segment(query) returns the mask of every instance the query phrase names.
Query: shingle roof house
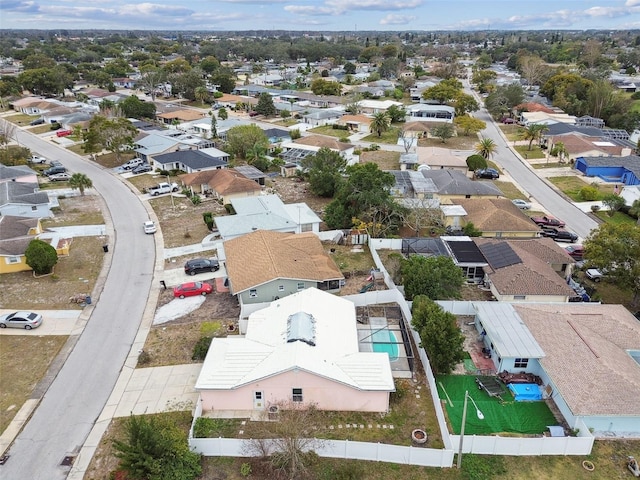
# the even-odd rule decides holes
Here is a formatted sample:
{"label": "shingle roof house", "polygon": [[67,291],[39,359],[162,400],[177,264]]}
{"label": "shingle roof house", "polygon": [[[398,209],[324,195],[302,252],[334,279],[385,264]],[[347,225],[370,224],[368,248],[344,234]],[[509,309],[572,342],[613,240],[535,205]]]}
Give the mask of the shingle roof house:
{"label": "shingle roof house", "polygon": [[43,218],[51,216],[50,208],[57,205],[57,200],[51,201],[46,192],[37,192],[38,184],[36,183],[4,182],[0,184],[0,215],[11,215],[36,218]]}
{"label": "shingle roof house", "polygon": [[567,284],[566,277],[570,275],[570,266],[576,262],[550,238],[540,238],[525,240],[506,240],[483,238],[473,238],[474,241],[486,259],[489,265],[484,267],[485,277],[485,284],[489,285],[492,293],[498,301],[531,302],[568,302],[570,298],[577,296],[571,287]]}
{"label": "shingle roof house", "polygon": [[311,288],[272,302],[268,307],[252,313],[249,317],[245,335],[213,339],[195,387],[199,392],[204,415],[229,416],[238,411],[250,413],[265,410],[272,405],[315,404],[320,410],[386,412],[389,406],[389,394],[395,390],[388,354],[360,350],[354,304],[346,299]]}
{"label": "shingle roof house", "polygon": [[230,282],[231,293],[238,296],[240,303],[253,303],[268,302],[310,287],[315,287],[324,290],[338,290],[344,277],[332,258],[325,252],[319,238],[313,233],[292,234],[261,230],[256,231],[224,242],[224,248],[226,256],[226,266]]}
{"label": "shingle roof house", "polygon": [[432,180],[435,184],[437,188],[437,195],[440,199],[442,203],[452,203],[452,199],[484,196],[487,197],[499,197],[503,196],[502,192],[492,183],[488,181],[471,180],[462,172],[456,170],[446,169],[440,169],[436,170],[421,170],[422,175],[426,178]]}
{"label": "shingle roof house", "polygon": [[227,153],[214,148],[208,148],[197,150],[180,150],[173,152],[157,155],[152,158],[152,163],[154,167],[166,170],[178,169],[190,173],[206,170],[213,170],[226,168],[229,157]]}
{"label": "shingle roof house", "polygon": [[475,198],[471,199],[457,198],[452,202],[463,207],[466,213],[462,223],[472,223],[477,229],[482,231],[482,237],[505,237],[534,238],[539,235],[540,228],[526,215],[508,199],[500,198]]}
{"label": "shingle roof house", "polygon": [[230,203],[232,199],[247,196],[259,195],[261,191],[261,186],[255,181],[247,178],[239,172],[234,169],[223,169],[219,170],[207,170],[180,176],[183,185],[200,193],[206,193],[211,192],[225,204]]}
{"label": "shingle roof house", "polygon": [[522,304],[514,305],[514,309],[546,354],[539,362],[543,381],[550,386],[551,395],[570,426],[576,429],[576,421],[581,418],[588,428],[594,429],[594,435],[607,437],[616,436],[640,436],[640,323],[622,305],[587,304],[547,305]]}

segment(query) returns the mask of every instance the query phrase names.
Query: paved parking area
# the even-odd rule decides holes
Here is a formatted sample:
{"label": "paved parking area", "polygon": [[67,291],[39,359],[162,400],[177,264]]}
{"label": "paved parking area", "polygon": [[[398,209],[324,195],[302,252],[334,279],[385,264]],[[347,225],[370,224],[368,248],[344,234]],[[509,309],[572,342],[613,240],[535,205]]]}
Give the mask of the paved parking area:
{"label": "paved parking area", "polygon": [[194,281],[210,281],[217,278],[226,278],[227,274],[225,266],[221,262],[219,271],[213,272],[205,272],[192,276],[185,274],[183,264],[176,268],[165,269],[163,273],[159,276],[160,280],[164,280],[168,288],[184,283]]}

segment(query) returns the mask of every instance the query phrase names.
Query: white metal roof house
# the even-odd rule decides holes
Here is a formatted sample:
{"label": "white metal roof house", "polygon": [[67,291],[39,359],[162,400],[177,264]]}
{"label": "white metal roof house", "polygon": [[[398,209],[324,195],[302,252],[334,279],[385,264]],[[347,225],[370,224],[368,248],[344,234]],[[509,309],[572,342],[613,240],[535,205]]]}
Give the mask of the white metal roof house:
{"label": "white metal roof house", "polygon": [[311,232],[319,232],[319,226],[322,220],[304,203],[286,204],[276,195],[263,195],[255,197],[233,198],[231,202],[236,214],[227,216],[217,216],[215,220],[221,236],[225,241],[258,230],[265,230],[294,233]]}
{"label": "white metal roof house", "polygon": [[195,387],[199,391],[204,416],[249,416],[272,405],[291,404],[314,404],[321,410],[387,412],[389,407],[389,394],[395,390],[388,353],[360,352],[354,303],[314,288],[310,288],[272,302],[269,306],[250,314],[245,336],[234,336],[213,339]]}
{"label": "white metal roof house", "polygon": [[445,105],[434,105],[422,103],[418,103],[406,107],[407,121],[422,121],[441,122],[452,123],[455,116],[455,108]]}
{"label": "white metal roof house", "polygon": [[498,370],[516,373],[525,372],[541,377],[543,396],[552,399],[571,428],[576,428],[581,421],[598,437],[619,437],[640,438],[640,343],[640,323],[624,306],[589,303],[543,304],[514,304],[499,302],[475,302],[474,306],[476,311],[475,326],[484,338],[484,345],[491,350],[492,358]]}

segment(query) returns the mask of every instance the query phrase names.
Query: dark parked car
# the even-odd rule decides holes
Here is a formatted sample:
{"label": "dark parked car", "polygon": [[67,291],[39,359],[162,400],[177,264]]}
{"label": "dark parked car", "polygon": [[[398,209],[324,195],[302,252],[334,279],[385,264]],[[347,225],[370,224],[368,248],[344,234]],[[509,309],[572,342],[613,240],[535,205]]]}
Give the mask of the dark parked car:
{"label": "dark parked car", "polygon": [[40,125],[45,123],[44,119],[40,118],[38,119],[34,119],[36,120],[31,121],[29,125],[33,126]]}
{"label": "dark parked car", "polygon": [[498,171],[492,168],[488,168],[484,169],[480,169],[475,171],[475,175],[477,178],[492,179],[496,179],[500,176]]}
{"label": "dark parked car", "polygon": [[538,225],[542,227],[565,227],[565,222],[549,216],[540,216],[538,217],[531,217],[531,220]]}
{"label": "dark parked car", "polygon": [[65,167],[61,165],[53,166],[47,169],[42,174],[48,177],[57,174],[66,173],[67,171]]}
{"label": "dark parked car", "polygon": [[577,241],[578,237],[575,233],[564,230],[560,230],[555,228],[544,228],[541,232],[541,236],[549,237],[556,241],[560,242],[560,241],[573,243]]}
{"label": "dark parked car", "polygon": [[131,170],[133,174],[139,174],[148,172],[152,171],[152,167],[147,163],[142,163],[144,164],[139,165]]}
{"label": "dark parked car", "polygon": [[220,269],[219,262],[214,259],[210,259],[198,258],[196,259],[188,260],[185,264],[184,269],[185,273],[192,276],[198,273],[207,272],[214,272]]}

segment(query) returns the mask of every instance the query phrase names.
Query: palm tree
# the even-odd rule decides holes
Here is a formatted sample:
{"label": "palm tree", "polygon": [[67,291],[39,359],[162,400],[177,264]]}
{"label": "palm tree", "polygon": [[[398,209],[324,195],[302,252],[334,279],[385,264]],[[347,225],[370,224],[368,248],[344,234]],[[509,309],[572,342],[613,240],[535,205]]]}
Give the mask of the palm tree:
{"label": "palm tree", "polygon": [[563,142],[557,142],[550,151],[551,155],[558,157],[559,163],[563,163],[564,162],[564,158],[568,155],[568,152]]}
{"label": "palm tree", "polygon": [[83,197],[84,195],[85,189],[90,188],[93,186],[91,179],[86,175],[82,173],[74,173],[69,180],[69,186],[74,190],[78,189]]}
{"label": "palm tree", "polygon": [[208,90],[204,87],[197,87],[194,91],[194,95],[196,100],[202,104],[204,104],[207,99],[209,98],[209,94]]}
{"label": "palm tree", "polygon": [[497,149],[497,145],[492,139],[488,138],[482,138],[475,146],[475,152],[481,156],[486,159],[490,159]]}
{"label": "palm tree", "polygon": [[532,149],[532,143],[537,140],[538,142],[542,136],[543,132],[548,131],[548,126],[543,124],[533,124],[526,127],[523,131],[523,136],[524,140],[529,140],[529,144],[528,149],[530,152]]}
{"label": "palm tree", "polygon": [[377,133],[378,137],[379,137],[385,132],[389,130],[390,126],[390,120],[385,112],[380,112],[375,114],[372,121],[370,125],[370,133]]}

